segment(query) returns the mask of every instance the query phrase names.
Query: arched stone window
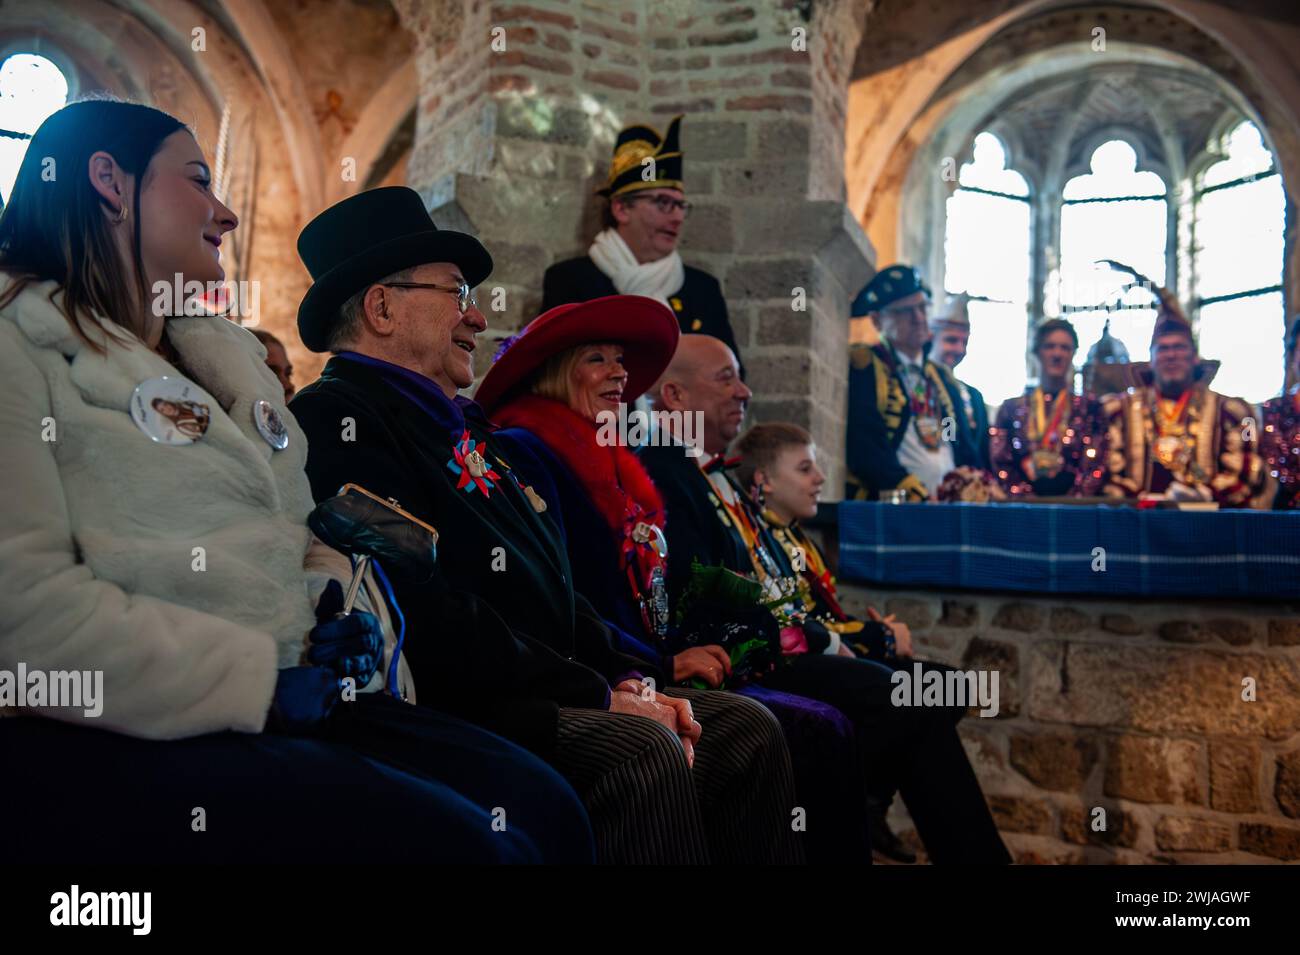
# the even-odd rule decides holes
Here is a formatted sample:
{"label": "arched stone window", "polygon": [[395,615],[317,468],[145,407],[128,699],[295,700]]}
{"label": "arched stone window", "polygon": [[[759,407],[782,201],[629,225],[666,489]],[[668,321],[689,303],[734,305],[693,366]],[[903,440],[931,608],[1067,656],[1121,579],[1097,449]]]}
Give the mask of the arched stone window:
{"label": "arched stone window", "polygon": [[4,57],[0,65],[0,198],[7,202],[31,138],[44,120],[67,103],[70,90],[69,78],[54,61],[44,56],[28,52],[14,52]]}
{"label": "arched stone window", "polygon": [[984,394],[986,401],[999,402],[1020,392],[1025,386],[1025,350],[1031,262],[1031,210],[1029,185],[1023,175],[1007,166],[1007,149],[1000,139],[986,130],[974,139],[973,161],[961,166],[956,190],[946,200],[944,256],[944,287],[950,295],[965,293],[971,297],[967,308],[972,330],[968,354],[961,367],[962,378]]}
{"label": "arched stone window", "polygon": [[1074,324],[1081,340],[1075,363],[1081,366],[1091,346],[1100,338],[1107,316],[1111,318],[1111,334],[1122,341],[1132,356],[1146,355],[1156,315],[1151,293],[1140,288],[1123,289],[1134,282],[1131,274],[1095,263],[1108,259],[1137,270],[1159,286],[1167,286],[1168,216],[1168,186],[1156,172],[1139,169],[1138,152],[1127,139],[1113,138],[1099,144],[1089,156],[1089,172],[1067,179],[1061,191],[1059,254],[1060,258],[1059,302],[1061,314]]}
{"label": "arched stone window", "polygon": [[[941,294],[969,291],[972,330],[968,356],[956,374],[980,388],[991,405],[1036,379],[1037,363],[1028,352],[1029,331],[1044,318],[1068,317],[1080,332],[1077,362],[1082,365],[1106,322],[1135,362],[1147,360],[1156,297],[1125,274],[1095,262],[1106,258],[1132,268],[1173,293],[1196,328],[1203,358],[1220,362],[1214,388],[1256,402],[1278,392],[1289,286],[1287,269],[1286,192],[1278,141],[1225,70],[1230,58],[1207,65],[1155,44],[1116,47],[1103,58],[1071,34],[1055,47],[1023,51],[1024,35],[1008,33],[1005,48],[970,58],[938,88],[884,163],[866,151],[870,136],[850,151],[864,185],[863,223],[882,259],[916,264]],[[1029,264],[1023,328],[1003,319],[981,322],[977,316],[996,301],[1007,318],[1017,298],[988,290],[1020,274],[1026,234]],[[978,170],[1024,178],[1025,191],[978,179]]]}
{"label": "arched stone window", "polygon": [[1207,166],[1194,180],[1193,259],[1195,294],[1199,304],[1199,338],[1201,351],[1223,361],[1213,386],[1218,390],[1258,403],[1277,393],[1282,377],[1281,331],[1284,327],[1282,283],[1284,252],[1285,196],[1280,175],[1256,125],[1246,120],[1230,128],[1217,152],[1225,157]]}

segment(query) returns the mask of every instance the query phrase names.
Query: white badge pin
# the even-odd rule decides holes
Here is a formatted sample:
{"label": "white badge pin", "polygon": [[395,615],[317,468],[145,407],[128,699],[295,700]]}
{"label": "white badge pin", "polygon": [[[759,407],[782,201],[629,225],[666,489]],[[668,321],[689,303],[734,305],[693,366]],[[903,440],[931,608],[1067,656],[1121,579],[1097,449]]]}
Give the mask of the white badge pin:
{"label": "white badge pin", "polygon": [[157,443],[173,446],[183,446],[191,444],[202,438],[209,426],[214,400],[197,385],[179,377],[164,376],[146,380],[136,387],[130,400],[130,415],[140,430]]}
{"label": "white badge pin", "polygon": [[259,399],[253,405],[253,418],[256,429],[266,442],[275,450],[284,450],[289,445],[289,434],[279,414],[269,402],[263,399]]}

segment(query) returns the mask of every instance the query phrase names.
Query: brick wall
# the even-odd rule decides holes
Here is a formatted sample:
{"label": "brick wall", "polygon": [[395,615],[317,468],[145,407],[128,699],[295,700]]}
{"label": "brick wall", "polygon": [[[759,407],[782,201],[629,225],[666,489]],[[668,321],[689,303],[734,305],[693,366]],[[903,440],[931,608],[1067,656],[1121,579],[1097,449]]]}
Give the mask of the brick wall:
{"label": "brick wall", "polygon": [[[1017,861],[1031,863],[1258,863],[1300,860],[1300,607],[1090,600],[1046,600],[994,595],[874,590],[842,584],[848,612],[864,614],[868,602],[910,624],[920,656],[966,669],[995,669],[1000,673],[1001,711],[995,718],[966,717],[961,733],[996,820]],[[894,821],[915,842],[909,820],[896,799]],[[1255,701],[1242,700],[1244,677],[1255,679]],[[1097,807],[1105,810],[1105,830],[1094,830]]]}

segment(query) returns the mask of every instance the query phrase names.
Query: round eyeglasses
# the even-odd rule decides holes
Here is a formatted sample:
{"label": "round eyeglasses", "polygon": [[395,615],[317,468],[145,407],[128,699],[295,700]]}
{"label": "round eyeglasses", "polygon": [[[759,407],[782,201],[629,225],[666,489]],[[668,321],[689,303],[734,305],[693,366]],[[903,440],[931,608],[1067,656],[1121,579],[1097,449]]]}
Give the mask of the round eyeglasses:
{"label": "round eyeglasses", "polygon": [[452,293],[456,293],[458,309],[463,316],[471,307],[477,307],[476,292],[465,283],[454,286],[449,286],[430,283],[404,282],[393,282],[391,283],[382,283],[384,287],[397,288],[420,288]]}

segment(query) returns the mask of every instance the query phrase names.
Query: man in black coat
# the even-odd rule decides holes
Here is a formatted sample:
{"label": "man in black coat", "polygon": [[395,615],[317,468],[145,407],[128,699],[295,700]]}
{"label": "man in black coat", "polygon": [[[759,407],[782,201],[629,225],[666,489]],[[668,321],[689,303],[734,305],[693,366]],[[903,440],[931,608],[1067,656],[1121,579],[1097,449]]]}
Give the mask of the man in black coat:
{"label": "man in black coat", "polygon": [[463,715],[534,749],[568,778],[589,808],[600,862],[796,861],[801,855],[785,824],[793,795],[788,756],[772,715],[747,701],[710,719],[706,740],[687,700],[655,693],[644,681],[665,682],[653,663],[622,652],[616,635],[573,588],[565,547],[544,500],[553,490],[528,486],[513,470],[529,451],[497,435],[476,404],[455,394],[473,381],[472,352],[486,323],[471,290],[492,271],[488,252],[471,236],[436,230],[415,191],[399,187],[361,193],[327,210],[309,224],[299,239],[299,251],[315,280],[299,310],[299,331],[309,349],[333,352],[319,380],[301,390],[290,405],[309,441],[307,471],[316,499],[330,498],[346,483],[358,484],[435,527],[438,533],[438,580],[428,585],[390,574],[405,623],[407,657],[425,703]]}
{"label": "man in black coat", "polygon": [[649,126],[637,125],[624,129],[616,140],[607,185],[598,192],[609,200],[604,212],[604,230],[596,236],[587,255],[560,262],[547,269],[543,282],[543,313],[554,306],[617,294],[638,294],[661,299],[673,309],[683,333],[699,333],[719,338],[740,356],[718,279],[707,272],[683,264],[676,247],[691,205],[684,199],[683,156],[678,145],[681,116],[674,118],[663,138]]}

